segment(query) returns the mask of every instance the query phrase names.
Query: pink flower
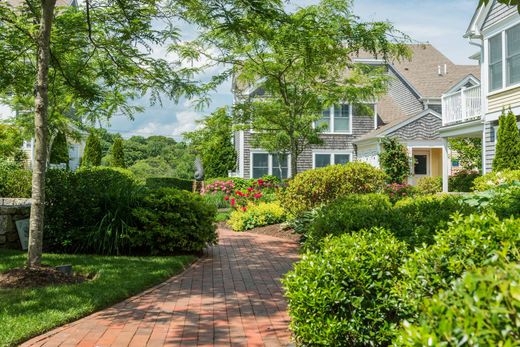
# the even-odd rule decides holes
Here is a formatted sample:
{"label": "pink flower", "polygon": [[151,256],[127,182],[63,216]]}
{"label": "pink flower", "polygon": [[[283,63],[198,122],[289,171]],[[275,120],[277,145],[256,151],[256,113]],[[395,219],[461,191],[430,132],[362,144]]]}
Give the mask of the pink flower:
{"label": "pink flower", "polygon": [[251,187],[247,188],[247,190],[251,192],[253,189],[254,188]]}
{"label": "pink flower", "polygon": [[253,196],[255,197],[253,198],[258,199],[262,197],[262,194],[260,193],[258,193]]}
{"label": "pink flower", "polygon": [[230,201],[231,206],[235,206],[235,199],[233,198],[231,198],[231,203]]}

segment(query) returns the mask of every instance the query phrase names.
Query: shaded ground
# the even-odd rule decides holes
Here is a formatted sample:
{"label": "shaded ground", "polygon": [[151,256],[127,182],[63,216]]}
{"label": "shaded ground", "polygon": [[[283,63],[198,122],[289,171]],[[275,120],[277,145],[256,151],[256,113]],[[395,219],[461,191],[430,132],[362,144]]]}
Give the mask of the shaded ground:
{"label": "shaded ground", "polygon": [[75,275],[67,275],[55,269],[42,267],[33,269],[25,268],[17,268],[9,270],[0,274],[0,289],[25,288],[34,288],[52,285],[73,284],[80,283],[88,279],[86,277]]}
{"label": "shaded ground", "polygon": [[237,233],[221,229],[219,245],[210,248],[205,256],[185,272],[146,292],[107,309],[26,342],[23,346],[198,346],[287,346],[291,340],[288,325],[287,305],[282,293],[280,278],[292,267],[292,263],[298,259],[298,243],[264,235],[249,233]]}

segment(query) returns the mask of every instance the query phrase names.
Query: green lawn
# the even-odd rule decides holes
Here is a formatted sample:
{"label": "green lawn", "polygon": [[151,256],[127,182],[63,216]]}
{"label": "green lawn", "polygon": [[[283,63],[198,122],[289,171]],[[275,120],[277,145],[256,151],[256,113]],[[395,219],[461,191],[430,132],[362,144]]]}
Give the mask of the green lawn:
{"label": "green lawn", "polygon": [[[47,287],[27,290],[13,289],[5,290],[0,289],[0,346],[8,346],[13,345],[65,323],[74,320],[111,305],[161,282],[182,270],[196,258],[192,256],[158,257],[113,257],[78,255],[63,255],[45,254],[44,263],[49,265],[70,264],[74,265],[74,271],[84,274],[96,274],[95,279],[80,284],[72,285]],[[26,254],[16,251],[0,250],[0,272],[24,265]]]}

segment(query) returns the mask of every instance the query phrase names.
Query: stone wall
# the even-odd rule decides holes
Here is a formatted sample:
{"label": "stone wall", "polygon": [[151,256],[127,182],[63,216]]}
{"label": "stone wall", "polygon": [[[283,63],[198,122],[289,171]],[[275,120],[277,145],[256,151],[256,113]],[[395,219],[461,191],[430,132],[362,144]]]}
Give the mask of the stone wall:
{"label": "stone wall", "polygon": [[19,238],[15,223],[17,220],[29,218],[31,204],[30,199],[22,199],[0,198],[0,248],[21,249]]}

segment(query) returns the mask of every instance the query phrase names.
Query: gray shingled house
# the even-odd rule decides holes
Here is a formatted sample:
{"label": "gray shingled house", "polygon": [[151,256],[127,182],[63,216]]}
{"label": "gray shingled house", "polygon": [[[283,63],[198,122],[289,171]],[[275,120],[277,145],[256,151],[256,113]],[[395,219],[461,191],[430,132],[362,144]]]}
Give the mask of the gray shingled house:
{"label": "gray shingled house", "polygon": [[[352,60],[374,65],[386,65],[391,81],[387,94],[371,105],[375,111],[369,116],[361,108],[348,104],[337,105],[323,111],[320,123],[328,125],[328,130],[321,134],[324,144],[309,148],[300,157],[297,170],[302,171],[334,164],[342,164],[356,160],[365,161],[375,166],[379,165],[380,138],[386,136],[396,136],[406,145],[417,162],[411,176],[411,183],[421,176],[440,176],[442,172],[442,142],[439,136],[442,108],[441,95],[459,85],[478,85],[479,66],[456,65],[432,46],[428,44],[410,45],[413,55],[412,60],[387,64],[382,60],[360,54]],[[253,148],[251,144],[251,131],[237,131],[235,135],[235,145],[238,155],[237,177],[254,178],[269,174],[284,178],[291,177],[288,157],[273,156],[260,148]],[[263,97],[261,89],[256,87],[241,91],[234,83],[233,90],[237,102],[244,98]]]}

